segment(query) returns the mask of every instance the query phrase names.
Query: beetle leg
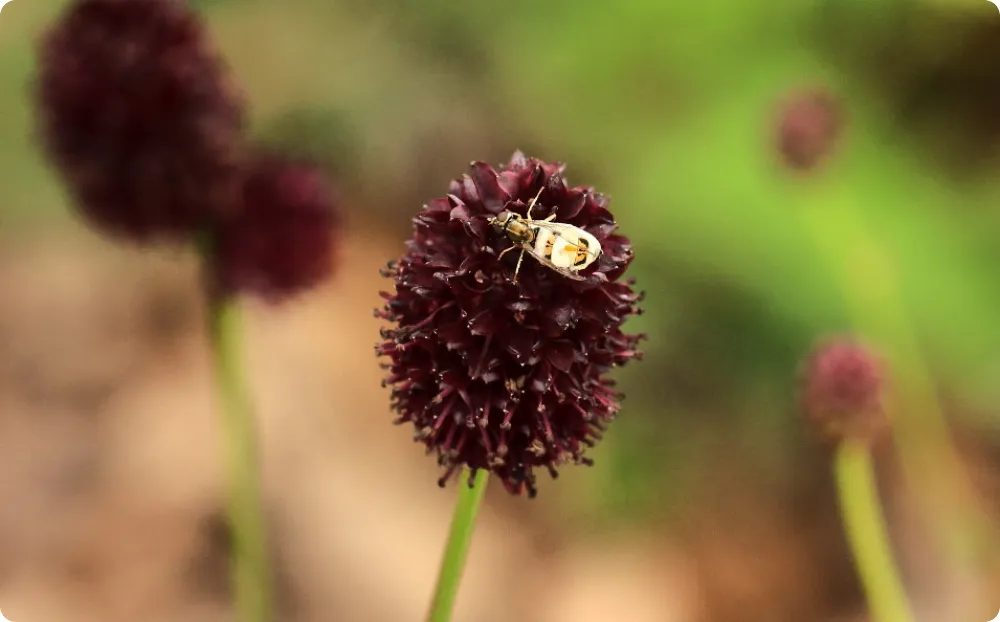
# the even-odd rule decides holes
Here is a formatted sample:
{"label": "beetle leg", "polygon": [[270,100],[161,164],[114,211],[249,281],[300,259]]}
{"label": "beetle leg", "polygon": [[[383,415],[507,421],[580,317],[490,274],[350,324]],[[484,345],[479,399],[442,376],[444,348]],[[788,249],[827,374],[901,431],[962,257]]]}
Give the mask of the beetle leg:
{"label": "beetle leg", "polygon": [[523,259],[525,252],[524,248],[522,250],[517,263],[514,274],[513,281],[516,285],[517,281],[518,275]]}
{"label": "beetle leg", "polygon": [[545,187],[545,182],[543,182],[542,186],[538,192],[535,196],[530,202],[528,208],[527,213],[525,218],[529,220],[531,219],[531,212],[533,208]]}
{"label": "beetle leg", "polygon": [[515,244],[502,251],[498,256],[497,259],[498,260],[503,257],[506,253],[519,247],[520,246]]}

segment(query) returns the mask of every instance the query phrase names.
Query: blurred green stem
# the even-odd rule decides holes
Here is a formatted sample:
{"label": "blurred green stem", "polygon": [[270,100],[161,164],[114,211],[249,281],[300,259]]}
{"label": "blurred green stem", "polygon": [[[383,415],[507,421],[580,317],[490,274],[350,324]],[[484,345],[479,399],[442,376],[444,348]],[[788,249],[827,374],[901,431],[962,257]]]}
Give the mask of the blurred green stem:
{"label": "blurred green stem", "polygon": [[[244,378],[241,342],[242,328],[238,301],[232,297],[219,293],[210,278],[207,287],[208,305],[208,324],[215,382],[219,393],[228,478],[228,521],[232,536],[231,575],[237,618],[241,622],[268,622],[273,619],[270,596],[270,579],[267,562],[266,531],[262,508],[259,460],[257,456],[255,422]],[[211,251],[206,245],[201,246],[206,273],[210,275]]]}
{"label": "blurred green stem", "polygon": [[835,458],[834,468],[844,528],[871,612],[873,622],[912,622],[913,618],[903,585],[898,575],[881,509],[871,454],[868,445],[862,441],[845,440],[838,448]]}
{"label": "blurred green stem", "polygon": [[464,569],[477,515],[488,483],[489,472],[481,469],[476,472],[472,486],[466,485],[466,479],[469,475],[468,469],[463,469],[458,499],[452,521],[428,619],[428,622],[447,622],[451,620],[455,600]]}
{"label": "blurred green stem", "polygon": [[[940,404],[932,374],[926,363],[918,337],[905,307],[901,285],[890,255],[875,237],[855,208],[853,200],[842,195],[839,187],[820,184],[809,191],[828,194],[826,201],[804,200],[800,208],[810,233],[831,267],[844,295],[857,330],[869,337],[876,337],[887,349],[900,399],[894,423],[894,437],[908,480],[921,484],[913,487],[951,557],[965,566],[984,548],[982,538],[992,541],[989,527],[976,503],[960,457],[954,447],[950,428]],[[948,515],[940,516],[941,508],[947,508]]]}

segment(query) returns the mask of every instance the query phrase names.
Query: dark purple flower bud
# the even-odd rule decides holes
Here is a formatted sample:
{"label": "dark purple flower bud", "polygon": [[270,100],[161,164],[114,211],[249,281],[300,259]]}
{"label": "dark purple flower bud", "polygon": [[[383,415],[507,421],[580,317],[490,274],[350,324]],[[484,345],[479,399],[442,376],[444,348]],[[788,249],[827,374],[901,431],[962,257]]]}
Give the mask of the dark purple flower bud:
{"label": "dark purple flower bud", "polygon": [[815,348],[806,362],[804,370],[802,401],[803,410],[809,422],[823,434],[837,441],[847,438],[862,440],[873,440],[887,427],[888,419],[883,403],[884,375],[882,362],[865,346],[845,337],[824,341]]}
{"label": "dark purple flower bud", "polygon": [[777,126],[777,148],[783,164],[790,169],[804,171],[812,170],[833,150],[843,123],[841,107],[834,97],[826,90],[812,90],[795,93],[781,105]]}
{"label": "dark purple flower bud", "polygon": [[251,292],[276,301],[316,286],[332,273],[341,219],[330,185],[319,169],[269,154],[260,154],[250,163],[243,189],[243,204],[238,217],[225,223],[216,233],[213,258],[219,286],[226,293]]}
{"label": "dark purple flower bud", "polygon": [[[556,478],[556,467],[567,463],[592,464],[584,455],[618,413],[621,396],[607,372],[640,356],[636,345],[645,336],[622,333],[622,322],[637,313],[642,296],[632,290],[633,281],[619,281],[634,256],[628,238],[613,233],[617,227],[604,196],[587,187],[568,187],[560,164],[547,164],[517,152],[499,171],[481,161],[472,163],[469,174],[453,181],[447,196],[430,201],[414,219],[414,233],[402,258],[383,272],[395,281],[395,294],[382,293],[388,304],[375,315],[396,324],[383,330],[383,341],[375,349],[388,359],[393,406],[399,415],[396,424],[412,423],[418,440],[437,455],[444,472],[440,486],[462,466],[491,471],[514,494],[536,495],[536,468],[543,467]],[[564,275],[525,252],[516,283],[514,277],[520,249],[498,256],[512,245],[514,231],[529,232],[554,262],[586,261],[579,246],[567,245],[546,233],[546,223],[529,223],[526,228],[504,230],[505,211],[526,218],[530,201],[538,194],[530,219],[572,225],[594,236],[603,253],[582,270]]]}
{"label": "dark purple flower bud", "polygon": [[74,201],[89,220],[113,233],[138,239],[185,236],[211,223],[238,205],[241,141],[244,124],[243,104],[229,83],[224,66],[195,15],[176,0],[76,0],[42,40],[36,89],[38,133],[50,160],[60,172]]}

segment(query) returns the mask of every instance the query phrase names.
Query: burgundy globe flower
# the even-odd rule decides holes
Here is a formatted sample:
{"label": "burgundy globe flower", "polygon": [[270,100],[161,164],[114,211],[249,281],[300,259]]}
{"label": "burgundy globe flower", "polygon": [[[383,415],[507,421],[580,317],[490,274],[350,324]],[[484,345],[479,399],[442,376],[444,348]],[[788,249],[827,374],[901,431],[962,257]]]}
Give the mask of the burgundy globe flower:
{"label": "burgundy globe flower", "polygon": [[777,127],[777,146],[779,154],[784,165],[793,170],[806,171],[812,170],[833,150],[843,124],[842,112],[839,102],[827,90],[811,90],[795,93],[784,102],[780,108]]}
{"label": "burgundy globe flower", "polygon": [[835,440],[849,438],[862,440],[875,438],[887,426],[888,420],[883,403],[883,393],[885,381],[882,362],[865,346],[849,338],[841,337],[822,342],[815,348],[806,362],[803,372],[802,406],[807,419],[822,433]]}
{"label": "burgundy globe flower", "polygon": [[[618,413],[621,396],[607,372],[640,356],[636,345],[644,336],[623,334],[622,323],[637,313],[642,296],[620,279],[634,256],[628,238],[613,233],[617,227],[605,197],[586,187],[567,187],[561,164],[549,164],[517,153],[499,171],[482,162],[473,162],[469,174],[453,181],[447,196],[430,201],[414,219],[414,233],[402,258],[383,272],[395,280],[395,294],[382,293],[388,304],[375,314],[395,325],[384,330],[376,352],[386,357],[397,424],[412,423],[418,440],[437,455],[444,472],[438,484],[443,485],[461,466],[492,471],[513,494],[536,494],[535,468],[543,467],[555,478],[558,466],[569,463],[592,464],[584,455]],[[530,217],[538,221],[555,214],[555,222],[571,224],[594,235],[604,250],[599,259],[580,273],[584,280],[574,280],[525,255],[516,284],[513,278],[519,251],[497,257],[513,243],[489,222],[505,209],[522,216],[540,189],[541,193]]]}
{"label": "burgundy globe flower", "polygon": [[42,40],[36,89],[38,133],[49,158],[61,174],[74,201],[88,219],[114,233],[140,240],[187,235],[236,208],[244,116],[242,102],[228,83],[226,71],[195,14],[175,0],[76,0]]}
{"label": "burgundy globe flower", "polygon": [[227,222],[216,231],[213,258],[218,284],[225,293],[248,291],[276,301],[315,286],[331,274],[341,219],[330,185],[319,169],[275,155],[261,153],[250,163],[242,192],[242,208],[238,217]]}

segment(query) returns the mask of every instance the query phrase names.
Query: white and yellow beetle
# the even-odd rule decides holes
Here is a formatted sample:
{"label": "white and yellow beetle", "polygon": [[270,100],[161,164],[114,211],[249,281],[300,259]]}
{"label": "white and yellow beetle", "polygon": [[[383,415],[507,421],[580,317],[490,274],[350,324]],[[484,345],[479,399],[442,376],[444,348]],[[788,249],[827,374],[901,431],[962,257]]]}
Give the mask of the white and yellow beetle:
{"label": "white and yellow beetle", "polygon": [[591,234],[576,226],[551,221],[556,217],[555,212],[543,220],[531,220],[531,211],[545,187],[544,183],[542,187],[529,204],[527,214],[524,218],[517,214],[505,210],[489,221],[496,231],[505,235],[514,244],[498,255],[498,260],[509,251],[520,248],[521,252],[514,273],[513,282],[517,283],[517,278],[525,252],[531,255],[541,263],[564,276],[576,280],[585,280],[578,273],[589,266],[600,257],[602,250],[599,241]]}

